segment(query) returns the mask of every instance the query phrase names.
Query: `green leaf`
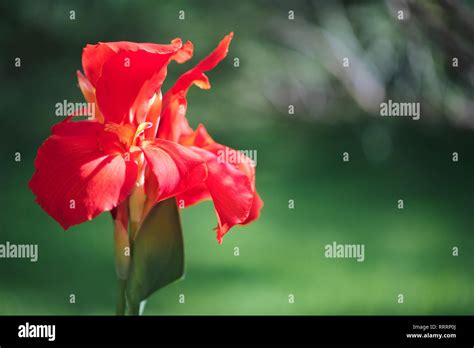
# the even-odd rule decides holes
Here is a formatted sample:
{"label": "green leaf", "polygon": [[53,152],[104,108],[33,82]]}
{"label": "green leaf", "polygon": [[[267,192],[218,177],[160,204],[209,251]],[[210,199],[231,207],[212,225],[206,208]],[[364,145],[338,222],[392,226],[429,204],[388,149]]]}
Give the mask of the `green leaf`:
{"label": "green leaf", "polygon": [[180,279],[184,274],[184,249],[182,232],[178,208],[174,197],[156,204],[148,215],[139,231],[137,236],[132,246],[130,271],[126,289],[127,303],[130,314],[138,314],[141,301],[146,300],[152,293],[174,281]]}

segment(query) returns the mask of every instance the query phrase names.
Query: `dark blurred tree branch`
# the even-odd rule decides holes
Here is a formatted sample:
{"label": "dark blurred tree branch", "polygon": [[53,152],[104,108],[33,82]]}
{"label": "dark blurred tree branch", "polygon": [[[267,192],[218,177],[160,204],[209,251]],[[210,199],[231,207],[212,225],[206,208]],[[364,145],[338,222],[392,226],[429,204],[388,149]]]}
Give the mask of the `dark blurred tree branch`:
{"label": "dark blurred tree branch", "polygon": [[[473,86],[474,82],[474,49],[472,41],[474,34],[474,18],[470,7],[461,1],[447,0],[427,1],[405,0],[388,0],[384,3],[373,1],[333,1],[329,2],[313,0],[310,7],[307,2],[295,3],[290,6],[297,15],[293,22],[283,16],[289,8],[285,1],[276,2],[277,11],[284,14],[269,22],[269,31],[281,49],[280,54],[286,54],[290,50],[293,62],[286,64],[286,70],[272,76],[274,89],[266,94],[270,102],[285,113],[288,104],[297,104],[301,115],[314,119],[343,119],[350,115],[367,114],[378,115],[378,106],[381,99],[393,99],[419,101],[424,106],[428,120],[447,120],[459,126],[474,128]],[[396,13],[404,9],[405,17],[400,21]],[[344,57],[349,57],[350,66],[343,67]],[[458,66],[453,65],[453,58],[458,58]],[[311,79],[307,76],[316,73],[318,77]]]}

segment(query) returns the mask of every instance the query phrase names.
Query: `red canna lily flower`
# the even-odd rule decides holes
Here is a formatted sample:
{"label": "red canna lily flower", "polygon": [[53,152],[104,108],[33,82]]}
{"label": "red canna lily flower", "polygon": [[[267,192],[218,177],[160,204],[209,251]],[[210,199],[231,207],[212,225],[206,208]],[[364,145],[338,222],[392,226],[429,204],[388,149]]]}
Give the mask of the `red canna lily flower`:
{"label": "red canna lily flower", "polygon": [[95,104],[95,120],[73,121],[69,118],[53,127],[52,134],[40,147],[35,162],[36,170],[29,184],[39,205],[65,229],[93,218],[105,211],[113,210],[129,198],[133,201],[136,193],[144,192],[142,204],[138,220],[142,221],[153,205],[174,196],[189,206],[206,199],[213,199],[218,218],[217,236],[220,243],[224,234],[234,225],[249,223],[257,218],[263,204],[255,190],[255,171],[252,161],[247,158],[241,163],[219,163],[217,152],[226,148],[212,140],[201,124],[195,132],[190,128],[185,117],[186,95],[192,83],[204,89],[211,88],[204,72],[212,69],[226,56],[232,33],[224,38],[216,49],[193,69],[182,75],[162,99],[161,88],[166,77],[168,64],[172,61],[182,63],[191,58],[193,49],[192,43],[175,39],[169,45],[143,44],[128,42],[101,43],[84,47],[82,59],[84,74],[78,72],[79,85],[87,102]]}

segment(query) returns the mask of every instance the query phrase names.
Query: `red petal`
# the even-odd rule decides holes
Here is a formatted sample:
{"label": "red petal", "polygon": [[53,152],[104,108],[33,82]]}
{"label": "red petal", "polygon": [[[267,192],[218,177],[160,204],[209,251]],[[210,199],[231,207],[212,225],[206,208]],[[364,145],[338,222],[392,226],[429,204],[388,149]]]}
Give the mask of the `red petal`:
{"label": "red petal", "polygon": [[157,202],[173,197],[203,182],[207,176],[207,170],[206,165],[202,158],[193,151],[178,144],[163,140],[157,139],[153,141],[147,141],[143,143],[142,148],[144,154],[148,165],[154,175],[148,175],[145,185],[147,195]]}
{"label": "red petal", "polygon": [[209,151],[195,147],[191,148],[202,156],[201,157],[205,158],[208,170],[208,177],[205,183],[212,198],[218,219],[217,236],[219,243],[221,243],[223,235],[234,225],[245,222],[251,209],[253,198],[252,184],[246,174],[241,171],[235,166],[231,164],[219,162],[217,155]]}
{"label": "red petal", "polygon": [[182,47],[180,50],[175,53],[172,59],[176,61],[177,63],[181,64],[187,61],[191,58],[192,58],[193,52],[193,45],[191,41],[187,41]]}
{"label": "red petal", "polygon": [[249,215],[246,220],[242,223],[243,225],[248,224],[258,219],[260,215],[260,212],[264,205],[263,201],[257,192],[255,191],[251,210],[250,211]]}
{"label": "red petal", "polygon": [[100,44],[93,46],[87,46],[83,54],[83,61],[84,69],[92,85],[96,87],[96,96],[99,107],[107,122],[121,123],[123,122],[130,123],[135,121],[136,124],[144,122],[149,100],[158,92],[166,76],[167,71],[166,67],[170,60],[175,60],[180,63],[185,61],[192,56],[192,43],[188,42],[183,46],[181,39],[174,39],[170,45],[142,44],[127,42],[116,42]]}
{"label": "red petal", "polygon": [[141,124],[139,123],[145,122],[147,113],[151,106],[153,106],[149,104],[153,97],[157,92],[161,95],[161,87],[166,77],[167,73],[167,66],[168,62],[166,62],[164,66],[156,73],[151,76],[148,80],[144,81],[137,95],[133,97],[135,101],[134,102],[131,107],[132,112],[129,116],[129,121],[132,122],[135,120],[136,124]]}
{"label": "red petal", "polygon": [[212,198],[206,185],[206,184],[200,184],[188,190],[177,196],[177,203],[180,208],[182,206],[187,207],[200,203],[201,201],[213,199]]}
{"label": "red petal", "polygon": [[[166,75],[165,70],[161,70],[168,64],[171,54],[161,55],[154,54],[144,51],[126,51],[117,54],[112,57],[104,64],[101,76],[97,82],[96,91],[96,98],[102,113],[106,121],[120,124],[124,122],[131,123],[133,115],[132,111],[132,107],[137,98],[139,103],[146,103],[160,87]],[[145,89],[141,91],[145,84]],[[152,80],[151,82],[147,83],[148,80]],[[139,93],[141,97],[138,100]]]}
{"label": "red petal", "polygon": [[[205,183],[207,192],[201,187],[197,187],[185,192],[178,197],[178,204],[182,199],[186,206],[198,203],[202,200],[212,197],[218,218],[217,237],[220,244],[224,235],[233,225],[250,223],[259,217],[263,203],[255,189],[255,168],[252,160],[240,152],[217,143],[208,134],[204,126],[200,124],[195,132],[189,135],[180,137],[180,143],[191,148],[205,158],[208,169],[208,178]],[[232,155],[235,162],[231,163]]]}
{"label": "red petal", "polygon": [[182,132],[187,131],[189,127],[185,119],[186,105],[187,107],[186,96],[187,92],[190,86],[194,84],[203,89],[210,89],[210,84],[208,79],[204,72],[211,70],[222,60],[226,57],[230,43],[234,33],[230,33],[221,41],[214,51],[198,63],[195,67],[184,74],[178,79],[173,87],[164,95],[163,102],[163,111],[158,132],[158,138],[167,139],[173,141],[177,141]]}
{"label": "red petal", "polygon": [[96,86],[97,81],[101,75],[103,66],[105,62],[115,54],[114,50],[107,45],[108,44],[101,43],[94,45],[88,45],[83,49],[82,60],[83,69],[86,76],[92,85]]}
{"label": "red petal", "polygon": [[111,210],[124,200],[129,194],[134,185],[137,174],[137,167],[134,161],[125,161],[121,154],[116,147],[112,146],[113,134],[103,131],[103,125],[95,122],[63,122],[53,127],[53,134],[40,146],[35,162],[36,170],[29,184],[39,205],[65,229],[93,218],[103,212]]}
{"label": "red petal", "polygon": [[163,103],[162,114],[160,118],[160,123],[158,127],[157,138],[164,139],[176,142],[182,134],[190,134],[192,131],[185,116],[187,103],[185,95],[177,94],[172,98],[168,98],[165,106]]}
{"label": "red petal", "polygon": [[[170,45],[165,45],[146,43],[138,43],[122,41],[118,42],[99,43],[95,45],[87,45],[83,50],[82,59],[82,63],[85,74],[94,87],[102,73],[102,69],[105,63],[113,56],[119,52],[124,51],[137,51],[142,50],[150,53],[159,54],[168,54],[176,51],[176,47],[181,47],[182,43],[180,39],[174,39]],[[183,47],[183,52],[178,51],[175,59],[178,63],[182,63],[191,57],[193,49],[192,43],[188,42]]]}

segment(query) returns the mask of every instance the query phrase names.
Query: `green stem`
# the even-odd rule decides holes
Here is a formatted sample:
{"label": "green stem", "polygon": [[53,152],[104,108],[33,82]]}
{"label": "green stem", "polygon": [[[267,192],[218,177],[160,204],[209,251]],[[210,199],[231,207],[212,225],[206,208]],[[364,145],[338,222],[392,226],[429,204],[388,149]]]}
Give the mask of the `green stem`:
{"label": "green stem", "polygon": [[138,316],[140,315],[140,304],[138,303],[128,303],[127,308],[127,315],[131,315]]}
{"label": "green stem", "polygon": [[127,303],[127,315],[132,315],[139,316],[143,315],[143,312],[147,301],[145,300],[144,300],[140,302],[131,303]]}
{"label": "green stem", "polygon": [[125,315],[126,309],[126,291],[130,262],[130,249],[128,229],[128,202],[126,201],[117,208],[114,223],[114,238],[115,260],[116,270],[118,282],[118,295],[116,309],[116,315]]}
{"label": "green stem", "polygon": [[126,300],[125,296],[126,284],[126,280],[123,280],[119,279],[118,282],[118,297],[116,307],[116,315],[125,315],[126,309]]}

